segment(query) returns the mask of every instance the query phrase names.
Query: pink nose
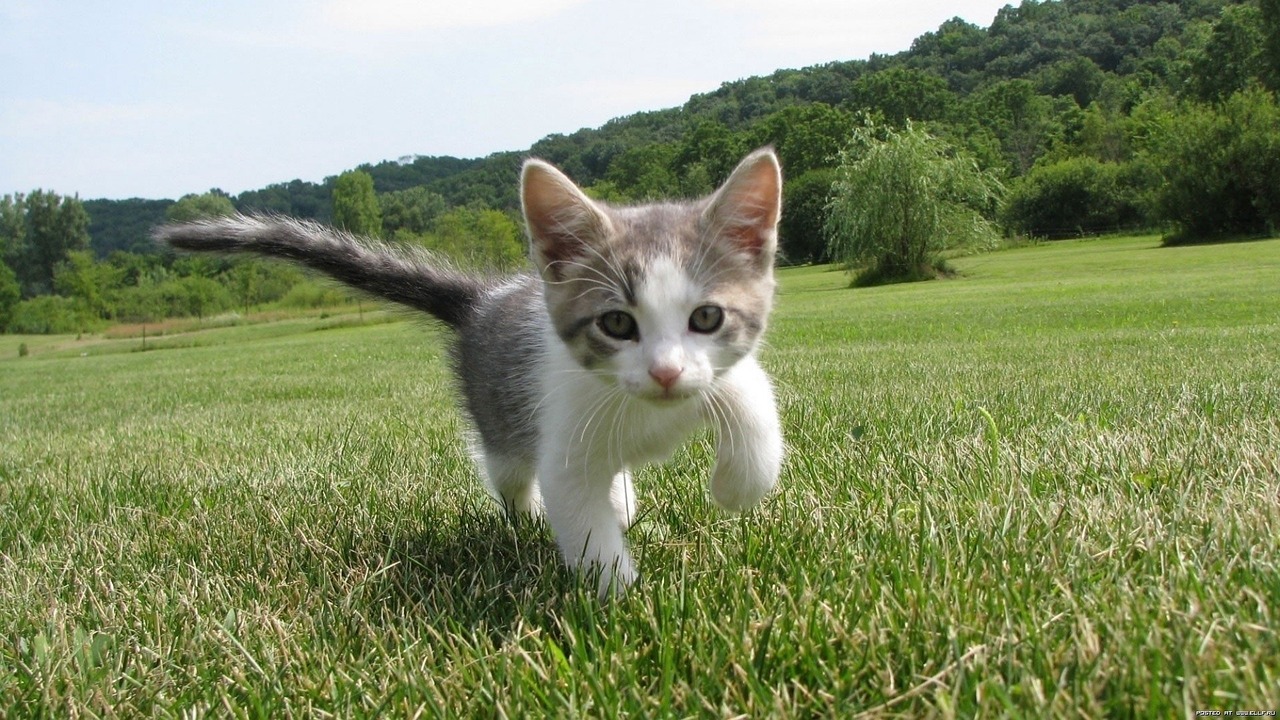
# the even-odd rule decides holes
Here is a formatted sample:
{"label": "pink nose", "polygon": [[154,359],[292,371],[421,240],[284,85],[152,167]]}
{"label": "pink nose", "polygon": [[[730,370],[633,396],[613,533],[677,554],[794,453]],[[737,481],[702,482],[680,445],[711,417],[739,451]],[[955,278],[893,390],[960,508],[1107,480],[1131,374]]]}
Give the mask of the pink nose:
{"label": "pink nose", "polygon": [[682,373],[682,368],[671,366],[657,366],[651,368],[649,371],[650,376],[665,390],[670,390],[677,381]]}

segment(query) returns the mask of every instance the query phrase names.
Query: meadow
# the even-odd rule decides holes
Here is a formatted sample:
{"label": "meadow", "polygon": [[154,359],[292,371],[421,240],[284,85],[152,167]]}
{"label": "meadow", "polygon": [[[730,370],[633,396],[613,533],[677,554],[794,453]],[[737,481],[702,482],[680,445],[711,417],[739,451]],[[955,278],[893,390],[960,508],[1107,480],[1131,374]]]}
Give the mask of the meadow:
{"label": "meadow", "polygon": [[193,329],[151,340],[143,353],[137,338],[0,337],[0,669],[1,717],[659,717],[1190,716],[1199,710],[1280,711],[1280,240],[1171,248],[1139,236],[1045,244],[956,259],[958,279],[851,291],[846,274],[829,267],[786,268],[762,361],[777,382],[789,453],[778,491],[753,512],[733,517],[711,506],[705,484],[711,461],[708,437],[696,438],[669,463],[637,474],[642,516],[630,535],[643,578],[625,598],[604,604],[560,565],[548,530],[538,522],[509,523],[478,486],[447,369],[444,330],[384,313]]}

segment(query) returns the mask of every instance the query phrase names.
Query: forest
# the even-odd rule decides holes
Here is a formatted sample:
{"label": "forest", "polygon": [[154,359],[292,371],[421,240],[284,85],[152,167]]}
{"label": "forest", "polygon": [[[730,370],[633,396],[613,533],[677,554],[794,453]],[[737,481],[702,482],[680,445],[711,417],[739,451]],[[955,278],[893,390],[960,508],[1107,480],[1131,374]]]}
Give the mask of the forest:
{"label": "forest", "polygon": [[782,263],[830,262],[827,213],[841,158],[861,127],[918,127],[1000,181],[1001,197],[983,212],[1010,239],[1051,239],[1136,230],[1161,231],[1169,244],[1273,235],[1280,227],[1280,0],[1153,2],[1134,0],[1028,0],[1002,9],[986,29],[956,18],[917,38],[906,51],[734,80],[675,107],[617,118],[598,128],[548,136],[527,149],[472,159],[415,155],[361,166],[315,183],[296,179],[232,196],[215,189],[173,199],[85,199],[44,189],[0,197],[0,329],[16,333],[82,332],[113,322],[151,322],[171,315],[200,317],[272,303],[306,307],[331,301],[342,292],[316,283],[292,268],[258,261],[184,257],[160,252],[149,240],[149,229],[162,222],[235,211],[284,213],[437,250],[464,266],[509,269],[524,257],[515,184],[520,161],[533,155],[555,163],[601,201],[626,202],[662,197],[693,197],[710,191],[747,151],[766,144],[776,148],[785,170]]}

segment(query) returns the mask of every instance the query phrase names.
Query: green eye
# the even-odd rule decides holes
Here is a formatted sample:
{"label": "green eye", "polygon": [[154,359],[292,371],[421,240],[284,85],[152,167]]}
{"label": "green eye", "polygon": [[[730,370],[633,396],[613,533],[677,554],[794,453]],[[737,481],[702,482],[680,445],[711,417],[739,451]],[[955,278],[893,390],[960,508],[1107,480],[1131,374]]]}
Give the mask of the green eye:
{"label": "green eye", "polygon": [[703,334],[713,333],[720,328],[723,323],[724,315],[722,308],[712,305],[705,305],[694,310],[689,319],[689,327],[690,331]]}
{"label": "green eye", "polygon": [[609,311],[600,316],[597,322],[598,327],[609,337],[619,340],[638,340],[638,331],[634,318],[626,312],[618,311]]}

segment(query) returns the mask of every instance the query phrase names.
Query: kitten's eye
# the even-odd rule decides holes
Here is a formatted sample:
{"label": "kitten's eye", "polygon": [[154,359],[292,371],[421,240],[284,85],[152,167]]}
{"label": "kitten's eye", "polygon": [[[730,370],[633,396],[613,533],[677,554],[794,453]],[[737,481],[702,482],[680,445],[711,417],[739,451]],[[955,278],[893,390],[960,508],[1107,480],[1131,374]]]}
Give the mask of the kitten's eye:
{"label": "kitten's eye", "polygon": [[712,305],[705,305],[694,310],[689,319],[689,327],[690,331],[703,334],[713,333],[720,328],[723,323],[724,315],[722,308]]}
{"label": "kitten's eye", "polygon": [[626,312],[618,311],[609,311],[600,316],[597,322],[600,329],[609,337],[620,340],[638,340],[638,331],[634,318]]}

